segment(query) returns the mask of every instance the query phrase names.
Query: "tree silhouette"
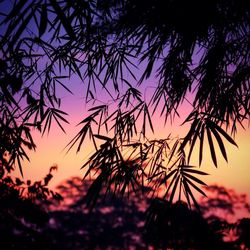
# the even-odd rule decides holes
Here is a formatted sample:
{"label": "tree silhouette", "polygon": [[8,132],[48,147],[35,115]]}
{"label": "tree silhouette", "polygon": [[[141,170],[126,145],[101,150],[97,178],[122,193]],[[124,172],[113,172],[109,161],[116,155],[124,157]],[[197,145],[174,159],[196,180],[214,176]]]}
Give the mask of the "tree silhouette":
{"label": "tree silhouette", "polygon": [[[88,191],[92,183],[91,180],[82,181],[80,177],[71,177],[63,182],[57,187],[57,191],[62,195],[63,199],[59,205],[55,199],[50,205],[49,213],[50,221],[42,231],[45,235],[52,249],[145,249],[149,246],[159,249],[168,249],[166,248],[179,249],[242,249],[240,246],[248,247],[249,221],[245,218],[235,222],[226,221],[224,216],[229,212],[236,212],[238,206],[249,206],[243,195],[235,193],[231,190],[221,186],[212,185],[208,192],[217,193],[221,193],[219,202],[215,205],[213,197],[204,199],[200,202],[202,210],[202,213],[189,209],[186,203],[179,201],[173,204],[163,199],[155,198],[152,203],[150,198],[132,193],[130,197],[112,196],[106,194],[106,190],[102,189],[94,207],[90,213],[86,202]],[[207,214],[212,214],[216,208],[221,212],[217,218],[213,218],[207,219]],[[234,230],[234,238],[225,240],[224,236],[228,234]],[[233,194],[233,203],[228,202],[231,198],[225,194]]]}
{"label": "tree silhouette", "polygon": [[58,201],[62,198],[60,194],[49,189],[48,184],[53,176],[51,171],[55,170],[55,166],[52,166],[49,172],[42,181],[36,181],[33,183],[29,180],[26,182],[20,180],[19,178],[13,179],[9,174],[5,174],[0,180],[0,231],[1,249],[45,249],[47,245],[46,241],[49,238],[44,234],[40,234],[41,230],[47,225],[50,217],[47,210],[44,208],[48,207],[47,203]]}
{"label": "tree silhouette", "polygon": [[[135,0],[101,1],[97,0],[81,1],[32,0],[28,1],[21,0],[10,4],[8,0],[0,3],[7,13],[1,13],[1,31],[0,46],[1,50],[0,73],[0,132],[1,136],[0,153],[1,173],[11,172],[14,166],[18,166],[22,175],[22,159],[29,159],[28,152],[36,149],[30,129],[38,129],[42,134],[49,132],[53,122],[65,132],[63,124],[69,122],[66,118],[66,114],[61,108],[60,89],[72,93],[72,85],[68,85],[65,80],[77,76],[83,83],[85,101],[90,105],[89,114],[79,122],[80,130],[67,146],[68,151],[76,146],[77,153],[83,147],[87,137],[92,141],[96,150],[83,165],[86,170],[85,178],[95,173],[96,177],[88,191],[88,204],[93,207],[102,189],[106,190],[107,194],[128,194],[132,192],[144,192],[144,187],[148,185],[155,190],[165,186],[165,193],[160,197],[171,203],[176,199],[185,198],[189,206],[193,203],[199,208],[193,191],[206,195],[199,185],[205,185],[199,176],[206,174],[192,166],[190,161],[195,145],[199,147],[199,165],[203,159],[203,145],[207,140],[213,164],[217,167],[217,153],[214,146],[217,144],[224,159],[228,160],[224,142],[237,145],[229,134],[235,135],[239,126],[249,119],[250,102],[249,87],[249,3],[243,0],[189,1],[176,0],[172,1],[145,1]],[[181,117],[183,124],[190,124],[189,132],[182,138],[170,134],[164,138],[151,140],[148,135],[155,130],[153,115],[160,114],[165,122],[174,120],[179,114],[179,107],[188,102],[191,110],[187,117]],[[154,83],[152,87],[148,82],[151,78]]]}

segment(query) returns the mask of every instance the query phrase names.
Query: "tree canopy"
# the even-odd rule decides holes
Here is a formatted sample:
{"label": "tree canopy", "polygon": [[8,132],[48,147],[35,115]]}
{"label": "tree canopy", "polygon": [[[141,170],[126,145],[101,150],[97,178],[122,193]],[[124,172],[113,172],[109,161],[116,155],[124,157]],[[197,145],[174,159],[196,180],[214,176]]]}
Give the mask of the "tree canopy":
{"label": "tree canopy", "polygon": [[[250,61],[249,38],[250,10],[248,1],[238,0],[191,1],[177,0],[154,1],[128,0],[109,1],[91,0],[59,1],[53,0],[20,0],[12,3],[5,1],[1,3],[8,13],[1,12],[0,63],[0,165],[1,174],[12,171],[14,166],[18,166],[22,174],[22,159],[29,159],[29,150],[36,150],[31,130],[35,128],[43,134],[50,130],[52,122],[56,124],[64,131],[63,123],[68,123],[67,115],[61,108],[60,89],[72,93],[71,78],[76,75],[83,83],[85,101],[92,105],[87,116],[81,119],[79,132],[67,146],[68,151],[76,145],[78,152],[82,148],[88,135],[96,149],[92,156],[83,165],[86,170],[86,177],[95,173],[96,177],[89,189],[89,205],[94,205],[101,189],[105,188],[108,193],[123,194],[128,190],[138,192],[147,184],[156,189],[163,185],[167,189],[162,197],[172,203],[177,192],[180,200],[184,196],[189,204],[193,203],[197,205],[193,190],[205,195],[199,185],[205,185],[199,176],[207,174],[190,165],[190,160],[195,144],[199,149],[199,164],[202,163],[204,141],[208,142],[213,163],[217,167],[217,154],[215,144],[219,146],[222,155],[227,162],[225,142],[237,145],[229,133],[236,134],[238,126],[244,126],[244,121],[249,120],[250,100],[249,89]],[[161,139],[152,139],[147,136],[150,130],[154,132],[155,128],[152,116],[158,112],[166,121],[175,119],[182,104],[188,100],[192,109],[188,117],[181,117],[184,123],[190,124],[190,128],[185,137],[181,138],[169,135]],[[153,80],[153,86],[147,91],[149,77]],[[101,99],[100,90],[105,91],[105,99]]]}

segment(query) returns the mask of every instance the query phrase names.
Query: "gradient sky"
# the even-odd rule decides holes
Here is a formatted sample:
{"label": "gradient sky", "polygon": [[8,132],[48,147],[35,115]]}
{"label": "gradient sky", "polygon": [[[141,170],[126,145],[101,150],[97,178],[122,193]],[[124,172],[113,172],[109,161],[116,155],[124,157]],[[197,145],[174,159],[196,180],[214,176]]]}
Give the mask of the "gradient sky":
{"label": "gradient sky", "polygon": [[[58,172],[54,173],[55,177],[50,184],[53,187],[63,180],[72,176],[78,175],[83,176],[84,171],[79,168],[90,155],[93,150],[92,145],[83,145],[83,150],[77,154],[73,149],[67,155],[64,149],[67,144],[80,129],[76,124],[83,118],[86,113],[86,108],[83,100],[85,88],[74,83],[75,79],[71,79],[71,86],[77,95],[71,96],[62,92],[63,109],[70,114],[69,119],[71,125],[65,124],[66,135],[57,127],[53,127],[49,135],[45,134],[42,138],[39,133],[34,132],[35,141],[37,145],[37,151],[30,154],[30,163],[25,161],[23,170],[24,174],[24,179],[38,180],[43,178],[48,172],[51,165],[58,164]],[[226,142],[226,146],[228,157],[228,163],[218,155],[218,168],[216,169],[213,164],[210,155],[210,151],[205,146],[204,160],[201,169],[211,174],[203,179],[208,184],[218,183],[227,187],[232,188],[239,192],[245,192],[250,198],[250,130],[247,126],[245,130],[239,128],[238,132],[235,139],[239,147],[238,149]],[[162,120],[156,121],[154,138],[163,138],[170,134],[183,136],[187,131],[188,127],[180,127],[180,123],[184,120],[179,121],[177,120],[174,125],[170,126],[169,123],[164,129]],[[189,107],[184,105],[180,113],[183,119],[189,110]],[[198,164],[198,157],[194,154],[191,164]],[[4,1],[3,6],[7,12],[9,1]],[[16,176],[21,176],[17,168],[14,174]]]}
{"label": "gradient sky", "polygon": [[[54,177],[50,185],[54,187],[62,181],[72,176],[83,176],[84,170],[80,169],[85,160],[87,160],[94,149],[92,145],[87,142],[83,145],[83,149],[76,155],[76,148],[66,154],[64,148],[67,144],[80,129],[76,124],[83,118],[86,113],[86,107],[83,101],[84,86],[81,85],[74,89],[77,94],[74,96],[66,95],[62,98],[64,102],[63,109],[70,114],[68,118],[71,124],[65,124],[66,135],[56,126],[52,127],[50,134],[46,134],[42,137],[38,132],[34,132],[35,139],[37,146],[36,152],[30,154],[30,163],[25,162],[23,170],[24,172],[24,179],[38,180],[43,178],[48,172],[51,165],[58,164],[58,171],[54,173]],[[208,147],[205,144],[204,159],[201,168],[201,170],[211,174],[202,178],[208,184],[212,184],[217,183],[236,190],[237,192],[246,193],[250,199],[250,130],[246,124],[246,129],[239,128],[238,132],[235,138],[238,148],[225,141],[228,158],[228,164],[223,158],[218,148],[216,150],[218,158],[218,169],[213,165]],[[190,109],[186,104],[180,109],[181,121],[176,120],[173,125],[167,124],[164,128],[162,119],[158,121],[154,119],[155,125],[155,133],[151,138],[164,138],[170,133],[174,135],[184,136],[187,131],[188,127],[180,126],[181,122]],[[194,150],[193,156],[191,160],[191,165],[198,165],[198,150]],[[20,176],[18,169],[13,175]]]}

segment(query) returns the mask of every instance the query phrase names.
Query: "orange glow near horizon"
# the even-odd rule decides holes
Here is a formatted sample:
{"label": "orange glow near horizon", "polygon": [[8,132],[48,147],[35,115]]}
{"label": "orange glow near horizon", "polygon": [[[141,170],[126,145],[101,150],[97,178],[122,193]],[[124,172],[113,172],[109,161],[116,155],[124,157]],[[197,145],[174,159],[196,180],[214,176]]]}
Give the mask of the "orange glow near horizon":
{"label": "orange glow near horizon", "polygon": [[[49,135],[45,134],[42,138],[38,132],[34,134],[37,145],[37,151],[30,154],[30,162],[25,162],[23,167],[24,175],[24,179],[39,180],[43,178],[48,172],[50,167],[54,164],[58,164],[58,171],[55,173],[50,186],[54,187],[62,181],[72,176],[83,176],[84,170],[80,169],[82,165],[88,158],[90,156],[94,149],[91,143],[89,145],[84,144],[83,148],[77,155],[74,149],[68,153],[63,149],[77,132],[79,128],[72,125],[67,125],[66,128],[67,133],[66,135],[57,128],[54,128]],[[235,139],[239,147],[237,148],[226,141],[225,142],[228,158],[228,163],[223,159],[218,148],[218,169],[213,165],[208,147],[205,144],[204,153],[204,159],[201,168],[201,170],[211,174],[202,179],[208,184],[218,183],[229,188],[233,188],[239,192],[246,193],[250,199],[250,155],[249,151],[250,145],[250,130],[249,128],[245,130],[240,129],[237,134]],[[172,131],[172,135],[176,132],[183,134],[185,129],[177,126],[172,126],[156,130],[156,138],[165,137]],[[198,165],[198,153],[194,152],[191,161],[191,165]],[[14,174],[16,176],[21,176],[17,168]]]}

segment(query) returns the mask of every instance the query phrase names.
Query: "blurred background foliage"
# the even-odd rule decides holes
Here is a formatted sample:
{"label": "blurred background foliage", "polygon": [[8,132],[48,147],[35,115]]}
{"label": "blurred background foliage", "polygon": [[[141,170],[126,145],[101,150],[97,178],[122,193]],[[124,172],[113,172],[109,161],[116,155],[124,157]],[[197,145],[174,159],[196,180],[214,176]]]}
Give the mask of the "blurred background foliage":
{"label": "blurred background foliage", "polygon": [[[172,203],[160,198],[150,199],[140,195],[131,194],[129,198],[125,196],[110,196],[102,189],[94,207],[90,212],[86,202],[91,184],[91,180],[82,181],[80,177],[73,177],[66,180],[57,187],[55,192],[48,192],[46,176],[43,180],[27,186],[19,180],[8,182],[7,177],[1,183],[1,217],[0,236],[2,249],[138,249],[146,249],[150,247],[157,249],[209,249],[213,247],[217,249],[249,249],[249,230],[250,222],[249,218],[237,219],[237,215],[229,218],[233,214],[245,210],[245,214],[250,214],[250,209],[245,196],[224,187],[215,185],[208,188],[212,195],[207,198],[200,200],[201,212],[188,208],[188,204],[180,201]],[[152,188],[148,188],[147,192],[152,192]]]}

